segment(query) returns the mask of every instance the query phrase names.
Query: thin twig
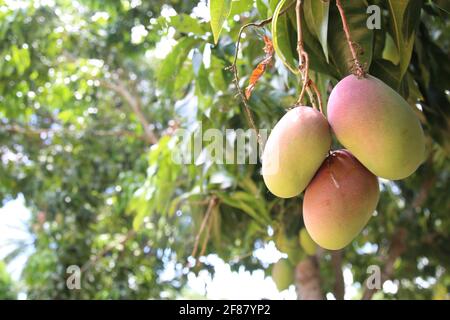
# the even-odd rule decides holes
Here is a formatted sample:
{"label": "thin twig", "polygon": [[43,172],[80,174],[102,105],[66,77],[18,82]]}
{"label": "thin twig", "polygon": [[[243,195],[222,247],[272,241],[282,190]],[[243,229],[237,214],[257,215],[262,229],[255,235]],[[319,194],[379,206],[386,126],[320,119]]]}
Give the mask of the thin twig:
{"label": "thin twig", "polygon": [[[126,85],[119,79],[116,84],[109,79],[101,79],[100,82],[101,86],[107,89],[109,89],[119,94],[130,107],[143,127],[145,139],[150,144],[158,144],[158,139],[142,111],[141,100],[135,93],[133,94],[128,90]],[[78,58],[69,52],[64,50],[63,55],[68,61],[77,62]],[[121,74],[123,70],[116,70],[116,74]]]}
{"label": "thin twig", "polygon": [[[309,57],[308,53],[304,49],[303,35],[302,26],[302,0],[296,0],[296,13],[297,35],[297,51],[298,55],[299,63],[298,69],[302,76],[302,81],[303,85],[298,98],[295,105],[301,105],[305,92],[307,92],[311,103],[314,108],[318,109],[322,112],[320,93],[318,93],[318,90],[313,92],[310,87],[318,89],[317,88],[313,81],[309,76]],[[314,97],[314,93],[318,94],[317,99],[319,102],[319,108],[316,104],[316,100]]]}
{"label": "thin twig", "polygon": [[142,126],[147,140],[151,144],[158,144],[158,139],[153,131],[142,110],[140,99],[138,97],[134,97],[127,89],[125,85],[121,80],[116,83],[112,82],[114,81],[109,81],[101,80],[101,84],[102,86],[115,92],[121,96],[130,107],[135,114]]}
{"label": "thin twig", "polygon": [[297,34],[297,49],[299,61],[299,65],[298,68],[302,76],[303,85],[299,96],[296,104],[299,105],[303,99],[304,94],[308,85],[309,85],[308,81],[309,75],[309,56],[305,51],[303,47],[303,34],[302,29],[301,10],[302,0],[296,0],[296,12]]}
{"label": "thin twig", "polygon": [[[209,221],[208,226],[206,230],[206,234],[203,240],[202,247],[200,252],[199,257],[201,257],[205,255],[207,245],[209,240],[211,228],[212,226],[212,221],[210,218]],[[200,259],[197,259],[197,265],[198,267],[200,263]]]}
{"label": "thin twig", "polygon": [[317,84],[316,86],[315,82],[311,81],[310,84],[316,96],[319,107],[320,112],[323,113],[323,109],[321,93],[320,92],[318,89]]}
{"label": "thin twig", "polygon": [[353,70],[355,74],[358,78],[365,77],[366,72],[365,71],[363,66],[359,60],[358,57],[355,47],[359,45],[352,41],[348,24],[345,14],[345,12],[343,8],[340,0],[336,0],[336,5],[338,9],[340,14],[344,32],[346,37],[347,42],[352,55],[353,61]]}
{"label": "thin twig", "polygon": [[[236,66],[238,57],[240,42],[242,35],[243,32],[249,27],[253,27],[260,28],[272,22],[273,18],[273,16],[259,22],[254,22],[248,23],[241,27],[239,32],[238,35],[238,39],[236,43],[236,49],[232,66]],[[291,8],[294,3],[295,2],[293,2],[280,12],[279,16],[283,15],[284,14]]]}
{"label": "thin twig", "polygon": [[199,241],[207,222],[213,210],[213,209],[217,202],[217,199],[214,197],[212,197],[209,202],[207,209],[207,210],[203,219],[199,230],[195,238],[194,247],[191,256],[195,258],[198,249]]}
{"label": "thin twig", "polygon": [[241,99],[244,106],[245,111],[251,128],[256,132],[257,138],[259,144],[262,145],[261,137],[259,131],[256,126],[252,113],[252,112],[247,99],[245,95],[240,86],[239,81],[238,73],[236,65],[233,64],[233,65],[228,68],[233,71],[234,77],[233,81],[235,85],[237,92]]}
{"label": "thin twig", "polygon": [[[239,49],[243,32],[250,27],[261,28],[268,24],[272,22],[273,16],[259,22],[254,22],[248,23],[242,26],[239,31],[237,40],[236,45],[235,53],[232,65],[227,68],[227,69],[232,71],[234,76],[233,82],[234,82],[236,89],[244,105],[244,109],[248,119],[251,128],[256,132],[257,136],[258,143],[262,146],[262,142],[261,137],[255,123],[252,112],[247,99],[239,83],[240,81],[238,73],[237,64]],[[292,2],[291,4],[280,12],[280,16],[281,15],[285,14],[293,4]]]}

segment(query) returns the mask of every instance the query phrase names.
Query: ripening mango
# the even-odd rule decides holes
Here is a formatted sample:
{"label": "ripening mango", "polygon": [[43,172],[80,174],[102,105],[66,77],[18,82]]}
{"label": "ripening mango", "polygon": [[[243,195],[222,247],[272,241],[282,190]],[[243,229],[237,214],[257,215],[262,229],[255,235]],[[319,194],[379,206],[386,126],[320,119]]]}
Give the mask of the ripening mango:
{"label": "ripening mango", "polygon": [[291,263],[295,264],[299,262],[302,258],[302,251],[299,244],[298,238],[294,236],[288,236],[282,228],[276,234],[275,238],[274,238],[277,249],[282,252],[288,254],[288,259]]}
{"label": "ripening mango", "polygon": [[367,223],[375,209],[379,199],[379,187],[377,177],[370,172],[347,150],[339,150],[332,153],[324,162],[306,190],[303,202],[303,214],[305,226],[312,239],[323,248],[337,250],[346,246],[357,236]]}
{"label": "ripening mango", "polygon": [[317,245],[312,239],[305,228],[302,228],[299,233],[299,242],[301,246],[308,256],[309,255],[313,255],[315,254],[317,249]]}
{"label": "ripening mango", "polygon": [[328,123],[326,119],[321,113],[314,109],[306,106],[300,106],[292,109],[286,113],[274,127],[266,143],[262,158],[262,174],[267,188],[275,195],[282,198],[288,198],[293,197],[301,193],[306,187],[323,161],[326,157],[331,145],[331,135]]}
{"label": "ripening mango", "polygon": [[281,258],[278,262],[277,261],[273,267],[272,272],[272,278],[275,283],[278,290],[282,291],[289,288],[288,287],[294,282],[294,268],[287,259],[285,259]]}
{"label": "ripening mango", "polygon": [[333,90],[328,100],[327,116],[330,124],[339,142],[355,156],[366,168],[379,177],[395,180],[405,178],[415,172],[419,165],[423,162],[425,154],[425,140],[423,131],[419,121],[412,108],[399,94],[380,80],[368,74],[365,78],[358,79],[355,75],[350,75],[339,82]]}

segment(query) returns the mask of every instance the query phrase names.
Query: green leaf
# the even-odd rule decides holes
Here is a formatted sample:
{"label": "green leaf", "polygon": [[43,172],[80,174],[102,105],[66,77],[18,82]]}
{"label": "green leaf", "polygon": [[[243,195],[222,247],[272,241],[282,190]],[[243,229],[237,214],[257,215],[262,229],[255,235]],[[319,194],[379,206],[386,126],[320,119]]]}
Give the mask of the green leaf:
{"label": "green leaf", "polygon": [[186,14],[179,14],[181,15],[177,15],[170,18],[170,26],[171,26],[177,30],[189,33],[192,33],[196,35],[202,36],[206,33],[207,25],[206,23],[202,23],[197,19],[193,18],[190,16]]}
{"label": "green leaf", "polygon": [[230,16],[238,15],[244,12],[246,12],[250,11],[253,7],[254,1],[252,0],[233,0],[232,3],[231,7]]}
{"label": "green leaf", "polygon": [[328,31],[329,9],[329,1],[305,0],[304,3],[304,14],[307,24],[309,28],[315,35],[319,41],[321,45],[327,62],[329,61],[328,56],[328,47],[327,43]]}
{"label": "green leaf", "polygon": [[[387,41],[387,32],[382,30],[375,30],[374,34],[373,55],[372,59],[378,59],[382,58],[384,49],[385,49]],[[395,45],[392,39],[392,44],[393,44],[395,48]]]}
{"label": "green leaf", "polygon": [[224,70],[226,66],[222,60],[213,55],[211,58],[211,62],[210,73],[208,77],[209,80],[214,89],[216,89],[216,93],[219,90],[226,92],[227,88],[228,88],[228,84],[224,77]]}
{"label": "green leaf", "polygon": [[[276,7],[273,15],[272,26],[272,33],[274,50],[282,62],[289,70],[295,74],[298,74],[299,72],[296,66],[295,60],[293,54],[294,51],[291,45],[289,35],[288,28],[289,20],[286,14],[280,17],[280,13],[284,6],[287,1],[285,0],[281,0]],[[291,1],[288,1],[288,5]]]}
{"label": "green leaf", "polygon": [[266,19],[268,17],[268,13],[269,9],[267,5],[266,1],[262,0],[256,0],[256,6],[259,13],[262,19]]}
{"label": "green leaf", "polygon": [[383,59],[391,61],[393,64],[398,65],[400,61],[400,58],[398,50],[394,41],[390,35],[386,33],[385,45],[382,53],[382,57]]}
{"label": "green leaf", "polygon": [[170,95],[172,92],[177,79],[177,77],[180,72],[188,54],[190,50],[194,45],[196,41],[195,39],[187,37],[181,39],[175,46],[169,54],[163,61],[160,67],[157,72],[157,79],[158,83],[161,87],[166,89],[166,92]]}
{"label": "green leaf", "polygon": [[192,197],[193,197],[201,195],[200,190],[200,188],[196,187],[194,189],[179,196],[174,198],[171,202],[171,203],[168,210],[168,214],[169,216],[173,216],[178,208],[182,202],[188,200]]}
{"label": "green leaf", "polygon": [[28,50],[23,48],[19,48],[15,45],[14,44],[11,48],[11,55],[12,59],[11,60],[14,64],[19,75],[22,75],[26,69],[30,66],[30,55]]}
{"label": "green leaf", "polygon": [[258,201],[253,195],[243,192],[236,192],[228,194],[221,192],[214,192],[221,200],[225,204],[232,207],[237,208],[241,210],[247,214],[262,226],[266,226],[270,224],[270,220],[268,211],[264,206],[258,205]]}
{"label": "green leaf", "polygon": [[204,65],[203,63],[200,67],[198,75],[196,76],[197,86],[199,90],[198,94],[206,95],[210,94],[214,91],[210,81],[208,78],[210,74],[208,70],[206,70]]}
{"label": "green leaf", "polygon": [[395,90],[398,91],[401,81],[400,71],[398,67],[388,60],[380,59],[375,59],[372,63],[369,73],[383,81]]}
{"label": "green leaf", "polygon": [[210,10],[211,22],[210,22],[215,44],[217,44],[223,25],[229,14],[231,9],[231,0],[210,0]]}
{"label": "green leaf", "polygon": [[403,77],[409,65],[413,48],[416,28],[420,20],[420,16],[422,4],[422,0],[398,1],[400,0],[389,0],[389,7],[391,23],[390,26],[400,57],[400,76]]}
{"label": "green leaf", "polygon": [[247,176],[239,181],[238,183],[240,187],[255,195],[258,197],[260,196],[260,192],[257,186],[250,176]]}
{"label": "green leaf", "polygon": [[127,212],[134,213],[135,213],[135,216],[132,224],[135,231],[139,230],[145,218],[145,217],[149,216],[152,212],[152,208],[149,208],[150,203],[149,201],[145,199],[145,197],[136,195],[132,198],[128,204],[127,208]]}
{"label": "green leaf", "polygon": [[175,80],[174,84],[167,85],[167,88],[173,89],[173,94],[170,96],[176,99],[181,99],[183,96],[184,88],[190,84],[194,78],[195,73],[193,71],[194,67],[193,66],[193,61],[186,61],[181,67],[175,79]]}
{"label": "green leaf", "polygon": [[418,86],[410,72],[407,72],[403,78],[403,82],[408,89],[408,93],[407,98],[410,105],[414,106],[417,102],[419,100],[423,100],[424,98]]}
{"label": "green leaf", "polygon": [[329,95],[329,91],[328,90],[331,80],[329,76],[319,72],[312,71],[310,75],[310,76],[314,81],[316,84],[321,95],[323,106],[326,115],[326,107]]}
{"label": "green leaf", "polygon": [[[374,31],[367,28],[366,22],[367,18],[366,10],[367,8],[367,2],[365,1],[343,1],[342,4],[344,8],[352,40],[358,45],[359,59],[362,64],[366,65],[367,69],[369,68],[372,60],[373,53]],[[353,61],[350,49],[347,43],[340,16],[336,6],[330,7],[329,34],[329,50],[330,58],[342,77],[350,74]]]}
{"label": "green leaf", "polygon": [[[337,79],[339,76],[339,74],[335,67],[327,62],[327,61],[320,43],[316,37],[310,32],[306,22],[306,20],[303,16],[302,23],[302,27],[305,50],[309,54],[309,59],[310,69],[321,73],[329,75]],[[294,31],[296,34],[296,15],[295,10],[288,13],[288,16],[292,24],[295,25]],[[296,48],[293,48],[294,52],[296,55]]]}
{"label": "green leaf", "polygon": [[76,115],[72,109],[68,109],[63,111],[59,113],[58,114],[58,119],[60,119],[63,123],[67,123],[73,121],[76,119]]}

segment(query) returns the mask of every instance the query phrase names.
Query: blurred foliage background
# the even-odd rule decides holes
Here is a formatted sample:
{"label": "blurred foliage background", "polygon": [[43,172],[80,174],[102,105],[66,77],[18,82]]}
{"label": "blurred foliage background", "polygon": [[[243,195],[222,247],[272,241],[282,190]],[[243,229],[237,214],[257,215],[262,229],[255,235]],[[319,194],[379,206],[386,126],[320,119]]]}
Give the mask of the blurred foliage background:
{"label": "blurred foliage background", "polygon": [[[219,164],[208,158],[207,145],[191,164],[176,164],[172,159],[174,152],[189,152],[187,144],[180,143],[175,133],[179,127],[193,132],[201,122],[202,129],[248,129],[248,123],[233,85],[233,74],[225,68],[232,64],[238,31],[244,23],[270,18],[281,1],[287,7],[292,1],[258,0],[223,1],[223,8],[212,18],[225,22],[218,43],[214,41],[207,1],[77,0],[0,0],[0,199],[4,204],[22,194],[32,215],[27,227],[32,236],[32,243],[18,241],[0,264],[0,298],[15,299],[19,290],[31,299],[127,299],[178,298],[184,296],[188,274],[208,270],[213,276],[215,268],[202,257],[215,253],[235,270],[244,267],[249,271],[263,269],[269,276],[272,266],[254,256],[253,251],[272,241],[286,254],[293,265],[310,258],[296,238],[303,225],[301,217],[301,197],[287,200],[274,198],[266,189],[259,173],[260,164]],[[417,112],[426,133],[428,158],[414,175],[403,181],[380,181],[381,199],[373,218],[352,244],[337,254],[318,249],[314,256],[319,270],[323,295],[343,298],[338,288],[343,266],[352,272],[357,299],[363,297],[367,266],[380,265],[386,280],[391,278],[398,287],[397,293],[377,292],[375,298],[414,299],[449,298],[450,278],[449,121],[450,64],[449,59],[450,34],[448,1],[417,0],[405,1],[358,0],[344,2],[353,38],[360,46],[367,69],[402,94]],[[305,46],[310,55],[312,77],[317,82],[325,103],[333,85],[350,71],[350,58],[334,1],[304,0]],[[298,94],[298,79],[278,58],[257,85],[250,102],[258,128],[270,129],[295,101]],[[263,57],[263,34],[277,39],[286,63],[296,66],[294,9],[278,18],[278,34],[270,35],[270,27],[246,30],[237,64],[244,88],[252,71]],[[17,284],[12,281],[5,267],[31,245],[32,250]],[[68,290],[66,286],[66,268],[76,264],[82,268],[82,290]],[[381,7],[381,29],[368,30],[366,9],[371,3]],[[227,135],[227,143],[234,145],[236,139]],[[161,277],[170,268],[172,277]]]}

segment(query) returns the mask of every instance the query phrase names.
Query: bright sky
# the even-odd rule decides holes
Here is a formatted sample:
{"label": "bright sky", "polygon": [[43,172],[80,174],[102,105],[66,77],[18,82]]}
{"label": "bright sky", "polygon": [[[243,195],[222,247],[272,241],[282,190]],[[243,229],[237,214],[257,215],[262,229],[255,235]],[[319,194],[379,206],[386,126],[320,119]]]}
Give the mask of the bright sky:
{"label": "bright sky", "polygon": [[[271,277],[265,277],[263,270],[257,270],[251,273],[242,268],[237,272],[232,272],[229,265],[227,264],[216,255],[208,255],[207,260],[208,264],[214,265],[216,273],[214,279],[211,279],[207,271],[201,271],[198,277],[191,273],[188,278],[188,285],[196,292],[203,294],[212,299],[296,299],[296,293],[293,284],[289,289],[282,292],[278,291]],[[282,255],[276,248],[272,241],[266,247],[254,251],[253,256],[267,264],[276,262]]]}
{"label": "bright sky", "polygon": [[[16,248],[16,241],[23,241],[28,244],[32,244],[33,239],[27,228],[27,222],[30,218],[30,211],[24,206],[24,197],[20,196],[18,198],[5,204],[0,210],[0,259],[4,259],[6,255]],[[28,257],[32,252],[33,248],[32,245],[28,245],[26,250],[23,252],[7,266],[7,270],[15,280],[18,280],[23,267]]]}

